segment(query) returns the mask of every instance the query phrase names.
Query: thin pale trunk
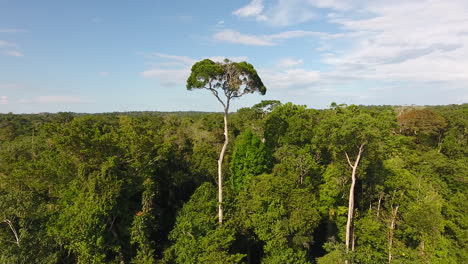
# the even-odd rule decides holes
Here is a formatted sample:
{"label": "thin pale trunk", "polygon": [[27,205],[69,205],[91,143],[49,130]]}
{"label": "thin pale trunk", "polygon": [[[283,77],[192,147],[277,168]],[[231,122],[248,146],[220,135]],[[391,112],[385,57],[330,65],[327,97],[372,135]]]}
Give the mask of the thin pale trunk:
{"label": "thin pale trunk", "polygon": [[420,244],[420,253],[423,257],[425,254],[425,244],[423,240]]}
{"label": "thin pale trunk", "polygon": [[394,210],[392,210],[392,217],[390,225],[389,235],[388,256],[388,260],[389,264],[391,262],[393,258],[392,253],[393,242],[393,238],[395,227],[396,216],[397,216],[399,206],[396,206]]}
{"label": "thin pale trunk", "polygon": [[16,246],[20,246],[20,239],[16,230],[13,225],[11,221],[7,219],[3,220],[2,222],[7,224],[13,233],[15,237],[15,241],[10,241],[16,244],[18,245]]}
{"label": "thin pale trunk", "polygon": [[352,226],[354,210],[354,191],[356,179],[355,177],[356,167],[353,167],[352,176],[352,182],[350,188],[349,198],[348,203],[348,212],[346,228],[346,240],[345,242],[346,246],[346,250],[349,251],[350,246],[351,242],[352,232]]}
{"label": "thin pale trunk", "polygon": [[377,213],[377,217],[379,217],[380,209],[381,207],[382,195],[380,195],[378,201]]}
{"label": "thin pale trunk", "polygon": [[225,140],[222,148],[218,162],[218,216],[219,224],[221,225],[223,221],[223,191],[222,187],[223,183],[222,169],[222,165],[226,149],[229,141],[228,132],[228,107],[229,106],[225,107],[224,116],[224,132]]}
{"label": "thin pale trunk", "polygon": [[[345,153],[349,165],[352,169],[351,180],[352,180],[350,188],[348,204],[348,212],[346,228],[346,238],[345,242],[346,248],[346,252],[349,252],[350,246],[351,244],[351,250],[354,251],[354,234],[353,230],[354,206],[354,192],[356,180],[356,173],[364,148],[364,144],[360,144],[359,151],[354,164],[351,161],[347,153]],[[347,259],[345,263],[348,263]]]}
{"label": "thin pale trunk", "polygon": [[440,154],[442,147],[442,132],[439,132],[438,141],[438,151]]}

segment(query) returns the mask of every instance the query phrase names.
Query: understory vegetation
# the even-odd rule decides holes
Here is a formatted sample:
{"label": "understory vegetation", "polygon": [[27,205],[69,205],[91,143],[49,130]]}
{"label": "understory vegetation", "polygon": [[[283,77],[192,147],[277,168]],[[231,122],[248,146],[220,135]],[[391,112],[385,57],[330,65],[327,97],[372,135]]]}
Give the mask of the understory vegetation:
{"label": "understory vegetation", "polygon": [[224,178],[223,223],[218,222],[217,160],[224,141],[223,113],[201,113],[191,112],[169,113],[143,112],[92,114],[61,113],[28,115],[0,114],[0,263],[126,263],[145,264],[238,263],[255,264],[313,263],[324,264],[349,263],[468,263],[468,205],[467,201],[468,151],[468,105],[413,107],[339,105],[333,103],[329,109],[317,110],[290,103],[282,104],[277,101],[263,101],[257,105],[229,114],[229,142],[223,164]]}

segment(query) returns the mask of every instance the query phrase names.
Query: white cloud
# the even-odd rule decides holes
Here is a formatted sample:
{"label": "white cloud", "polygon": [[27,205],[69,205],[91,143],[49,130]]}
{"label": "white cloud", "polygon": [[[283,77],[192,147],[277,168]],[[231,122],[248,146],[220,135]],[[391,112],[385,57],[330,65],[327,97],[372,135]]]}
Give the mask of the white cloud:
{"label": "white cloud", "polygon": [[17,57],[21,57],[25,56],[20,52],[15,50],[6,50],[8,51],[4,51],[4,54],[10,56]]}
{"label": "white cloud", "polygon": [[309,3],[312,6],[318,8],[325,8],[337,10],[347,10],[351,8],[353,6],[355,6],[362,2],[366,2],[365,1],[353,0],[306,0],[305,2]]}
{"label": "white cloud", "polygon": [[107,77],[109,74],[109,72],[105,71],[101,71],[103,72],[99,72],[99,75],[103,77]]}
{"label": "white cloud", "polygon": [[361,36],[351,40],[351,46],[339,55],[327,56],[323,61],[334,66],[336,74],[348,75],[353,73],[363,79],[385,80],[390,81],[431,82],[457,82],[468,83],[468,34],[468,2],[459,0],[444,1],[436,0],[427,0],[425,1],[406,1],[398,4],[383,2],[371,3],[365,10],[371,17],[361,19],[357,19],[346,13],[342,14],[338,18],[334,17],[330,20],[350,32],[357,33]]}
{"label": "white cloud", "polygon": [[227,29],[216,33],[213,37],[215,40],[227,42],[247,45],[262,46],[271,46],[275,44],[270,40],[266,39],[262,36],[258,36],[242,34],[239,32]]}
{"label": "white cloud", "polygon": [[53,96],[40,96],[30,99],[23,99],[18,102],[23,103],[29,103],[50,104],[58,104],[65,103],[69,104],[70,103],[74,104],[79,103],[87,103],[91,102],[80,97],[74,96],[73,96],[51,95]]}
{"label": "white cloud", "polygon": [[246,45],[259,46],[272,46],[277,45],[279,41],[290,39],[306,37],[332,38],[338,36],[335,34],[331,34],[320,32],[308,31],[300,30],[286,31],[274,34],[266,35],[251,35],[245,34],[229,29],[225,29],[214,34],[213,37],[214,40],[226,42]]}
{"label": "white cloud", "polygon": [[262,0],[252,0],[249,4],[234,11],[233,14],[239,17],[254,17],[257,21],[266,23],[275,26],[286,26],[303,23],[320,17],[316,9],[327,9],[346,10],[350,8],[352,4],[360,0],[279,0],[271,1],[271,3],[266,9]]}
{"label": "white cloud", "polygon": [[165,54],[161,53],[154,52],[152,53],[140,53],[147,58],[152,59],[157,58],[169,60],[169,61],[174,62],[186,64],[192,64],[196,62],[196,60],[186,56],[181,56]]}
{"label": "white cloud", "polygon": [[298,66],[304,63],[302,59],[284,58],[280,60],[279,60],[277,64],[278,67],[285,68],[289,68]]}
{"label": "white cloud", "polygon": [[276,26],[287,26],[295,24],[299,24],[310,20],[317,17],[316,11],[311,8],[303,5],[308,3],[307,1],[293,0],[280,0],[275,4],[263,15],[267,18],[262,20],[269,24]]}
{"label": "white cloud", "polygon": [[169,86],[181,85],[185,83],[186,80],[190,73],[190,68],[186,67],[178,69],[168,69],[156,68],[147,70],[142,72],[141,74],[143,77],[150,78],[157,78],[158,80],[162,85]]}
{"label": "white cloud", "polygon": [[[190,73],[191,66],[195,63],[203,58],[196,59],[185,56],[181,56],[159,53],[149,53],[154,56],[146,57],[153,59],[164,60],[163,62],[159,62],[150,69],[143,71],[140,75],[146,78],[156,78],[162,85],[167,86],[171,86],[184,85],[186,80]],[[249,57],[243,56],[212,56],[207,58],[217,62],[222,62],[226,58],[232,61],[238,62],[243,61],[247,61]]]}
{"label": "white cloud", "polygon": [[20,57],[24,56],[22,53],[17,50],[18,46],[14,43],[2,40],[0,40],[0,53],[1,53],[8,56]]}
{"label": "white cloud", "polygon": [[9,103],[8,98],[7,96],[0,96],[0,105],[5,105]]}
{"label": "white cloud", "polygon": [[233,14],[240,17],[245,17],[258,16],[262,12],[264,7],[263,2],[262,0],[252,0],[250,3],[243,7],[234,11]]}
{"label": "white cloud", "polygon": [[274,89],[301,89],[308,88],[317,84],[320,79],[320,73],[317,71],[302,69],[291,69],[280,71],[269,69],[260,69],[259,72],[260,76],[267,87]]}
{"label": "white cloud", "polygon": [[10,90],[16,89],[14,90],[18,89],[21,89],[25,87],[24,85],[16,83],[0,83],[0,89],[12,89]]}
{"label": "white cloud", "polygon": [[13,43],[2,40],[0,40],[0,47],[16,47],[17,45]]}

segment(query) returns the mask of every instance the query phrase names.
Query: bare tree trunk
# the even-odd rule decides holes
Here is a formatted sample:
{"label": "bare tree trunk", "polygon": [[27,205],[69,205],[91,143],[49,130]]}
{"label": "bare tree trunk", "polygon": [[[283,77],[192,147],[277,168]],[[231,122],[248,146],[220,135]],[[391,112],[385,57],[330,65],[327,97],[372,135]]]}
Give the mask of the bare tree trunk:
{"label": "bare tree trunk", "polygon": [[3,220],[2,222],[7,224],[13,233],[15,237],[15,241],[9,241],[14,243],[17,244],[17,246],[20,246],[20,239],[16,230],[13,225],[11,221],[7,219]]}
{"label": "bare tree trunk", "polygon": [[352,182],[350,187],[350,191],[348,205],[348,214],[346,228],[346,241],[345,241],[347,252],[349,249],[351,240],[352,232],[352,225],[354,210],[354,198],[355,178],[355,171],[353,168],[352,178]]}
{"label": "bare tree trunk", "polygon": [[390,263],[393,258],[392,253],[393,242],[393,238],[395,226],[396,217],[397,215],[399,206],[396,206],[392,212],[392,217],[390,225],[389,235],[388,256],[388,262]]}
{"label": "bare tree trunk", "polygon": [[381,202],[383,197],[383,195],[382,193],[379,197],[378,202],[377,213],[377,217],[379,217],[380,210],[381,206]]}
{"label": "bare tree trunk", "polygon": [[229,141],[228,132],[228,109],[229,105],[228,104],[225,108],[224,113],[224,133],[225,139],[220,155],[218,162],[218,216],[219,224],[221,225],[223,221],[223,191],[222,187],[223,183],[222,169],[222,165],[226,149]]}
{"label": "bare tree trunk", "polygon": [[439,130],[438,141],[438,152],[440,153],[442,149],[442,134],[444,134],[440,131]]}
{"label": "bare tree trunk", "polygon": [[[351,180],[352,180],[350,188],[348,204],[348,214],[346,228],[346,239],[345,243],[346,247],[346,252],[349,252],[350,245],[354,239],[353,229],[354,203],[354,192],[356,180],[356,173],[364,148],[364,144],[360,144],[359,151],[354,164],[351,161],[347,153],[345,152],[348,163],[352,170]],[[354,249],[354,245],[352,245],[352,252]],[[345,262],[348,263],[348,261]]]}

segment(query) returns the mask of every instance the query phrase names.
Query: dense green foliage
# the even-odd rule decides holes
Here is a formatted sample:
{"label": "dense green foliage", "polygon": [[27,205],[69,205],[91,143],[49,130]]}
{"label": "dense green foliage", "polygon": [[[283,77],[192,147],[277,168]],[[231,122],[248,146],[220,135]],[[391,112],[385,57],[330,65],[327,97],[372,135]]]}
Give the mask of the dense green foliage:
{"label": "dense green foliage", "polygon": [[[244,108],[231,115],[230,141],[225,161],[225,221],[219,226],[217,216],[217,158],[223,142],[223,115],[215,113],[121,113],[86,115],[69,113],[26,115],[0,114],[0,263],[250,263],[334,263],[435,263],[468,263],[468,207],[467,198],[468,152],[468,105],[425,107],[350,106],[333,104],[330,109],[316,110],[289,103],[283,105],[276,101],[265,101],[250,108]],[[365,147],[357,171],[353,228],[353,249],[347,252],[344,244],[351,170],[346,155],[353,161],[361,144]],[[214,73],[219,69],[210,64]]]}
{"label": "dense green foliage", "polygon": [[188,90],[206,88],[204,89],[213,90],[217,97],[219,93],[215,90],[220,88],[228,98],[230,97],[235,98],[247,93],[258,92],[263,95],[266,93],[266,88],[257,73],[252,64],[245,62],[232,62],[227,59],[221,63],[213,61],[209,59],[205,59],[194,64],[191,69],[191,73],[187,80],[187,84],[186,86]]}

